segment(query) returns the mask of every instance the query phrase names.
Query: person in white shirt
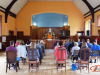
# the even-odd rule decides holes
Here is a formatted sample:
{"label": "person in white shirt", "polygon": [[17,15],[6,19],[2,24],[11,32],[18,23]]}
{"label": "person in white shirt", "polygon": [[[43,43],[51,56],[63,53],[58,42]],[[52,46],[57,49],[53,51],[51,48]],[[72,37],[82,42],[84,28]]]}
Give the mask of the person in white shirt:
{"label": "person in white shirt", "polygon": [[[74,53],[74,50],[80,50],[80,47],[79,47],[77,42],[74,42],[74,47],[72,47],[72,52],[71,50],[72,53],[72,57]],[[78,57],[73,57],[73,63],[75,58],[77,62]]]}
{"label": "person in white shirt", "polygon": [[22,58],[26,59],[26,52],[27,54],[25,46],[21,45],[24,43],[21,41],[20,41],[18,46],[16,47],[18,51],[18,57],[22,57]]}

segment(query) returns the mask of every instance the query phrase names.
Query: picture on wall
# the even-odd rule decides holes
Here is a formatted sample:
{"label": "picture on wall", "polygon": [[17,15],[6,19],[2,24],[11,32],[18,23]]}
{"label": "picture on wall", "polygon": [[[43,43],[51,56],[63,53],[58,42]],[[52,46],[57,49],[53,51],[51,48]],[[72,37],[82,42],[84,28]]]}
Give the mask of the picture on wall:
{"label": "picture on wall", "polygon": [[100,15],[98,15],[97,18],[97,26],[100,27]]}

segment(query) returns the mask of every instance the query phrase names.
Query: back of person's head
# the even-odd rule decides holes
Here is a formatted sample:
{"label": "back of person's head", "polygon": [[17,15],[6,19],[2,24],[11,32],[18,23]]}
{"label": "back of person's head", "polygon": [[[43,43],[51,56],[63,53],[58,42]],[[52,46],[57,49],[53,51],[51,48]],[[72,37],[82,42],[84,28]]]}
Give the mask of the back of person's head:
{"label": "back of person's head", "polygon": [[73,43],[74,43],[74,40],[70,41]]}
{"label": "back of person's head", "polygon": [[21,39],[19,42],[19,45],[22,45],[23,43]]}
{"label": "back of person's head", "polygon": [[10,42],[11,43],[9,44],[14,46],[14,41],[12,39]]}
{"label": "back of person's head", "polygon": [[16,43],[19,43],[19,40],[17,40]]}
{"label": "back of person's head", "polygon": [[63,45],[63,41],[59,41],[59,45],[62,46]]}
{"label": "back of person's head", "polygon": [[80,42],[80,39],[78,39],[78,42]]}
{"label": "back of person's head", "polygon": [[97,44],[97,40],[94,40],[93,43],[96,44]]}
{"label": "back of person's head", "polygon": [[82,39],[82,43],[86,42],[84,41],[86,40]]}
{"label": "back of person's head", "polygon": [[60,46],[59,45],[58,41],[56,46]]}
{"label": "back of person's head", "polygon": [[37,39],[36,44],[39,44],[39,41]]}
{"label": "back of person's head", "polygon": [[42,39],[40,42],[40,43],[44,43]]}
{"label": "back of person's head", "polygon": [[22,39],[22,45],[25,45],[24,41]]}
{"label": "back of person's head", "polygon": [[83,41],[81,49],[82,48],[88,48],[87,44],[88,43],[84,42]]}
{"label": "back of person's head", "polygon": [[73,43],[75,44],[73,45],[78,46],[78,43],[76,42]]}
{"label": "back of person's head", "polygon": [[35,42],[31,42],[31,44],[30,48],[36,48],[36,43]]}
{"label": "back of person's head", "polygon": [[29,39],[26,43],[28,46],[30,43]]}
{"label": "back of person's head", "polygon": [[91,42],[89,41],[91,40],[87,39],[87,43]]}

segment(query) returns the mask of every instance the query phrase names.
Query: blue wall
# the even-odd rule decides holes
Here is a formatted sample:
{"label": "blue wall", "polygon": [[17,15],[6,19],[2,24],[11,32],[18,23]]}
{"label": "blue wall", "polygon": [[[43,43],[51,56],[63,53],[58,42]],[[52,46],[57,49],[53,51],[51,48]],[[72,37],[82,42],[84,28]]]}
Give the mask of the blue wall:
{"label": "blue wall", "polygon": [[37,26],[38,27],[63,27],[64,23],[67,23],[68,25],[68,16],[66,15],[55,13],[43,13],[41,14],[33,15],[32,18],[32,24],[34,25],[35,22]]}

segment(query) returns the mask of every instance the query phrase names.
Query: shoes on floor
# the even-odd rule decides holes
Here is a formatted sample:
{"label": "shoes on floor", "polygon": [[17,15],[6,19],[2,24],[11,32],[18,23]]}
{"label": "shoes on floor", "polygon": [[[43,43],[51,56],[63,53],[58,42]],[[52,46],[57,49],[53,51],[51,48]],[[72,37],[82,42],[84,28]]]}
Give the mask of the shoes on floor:
{"label": "shoes on floor", "polygon": [[91,59],[89,63],[93,63]]}

